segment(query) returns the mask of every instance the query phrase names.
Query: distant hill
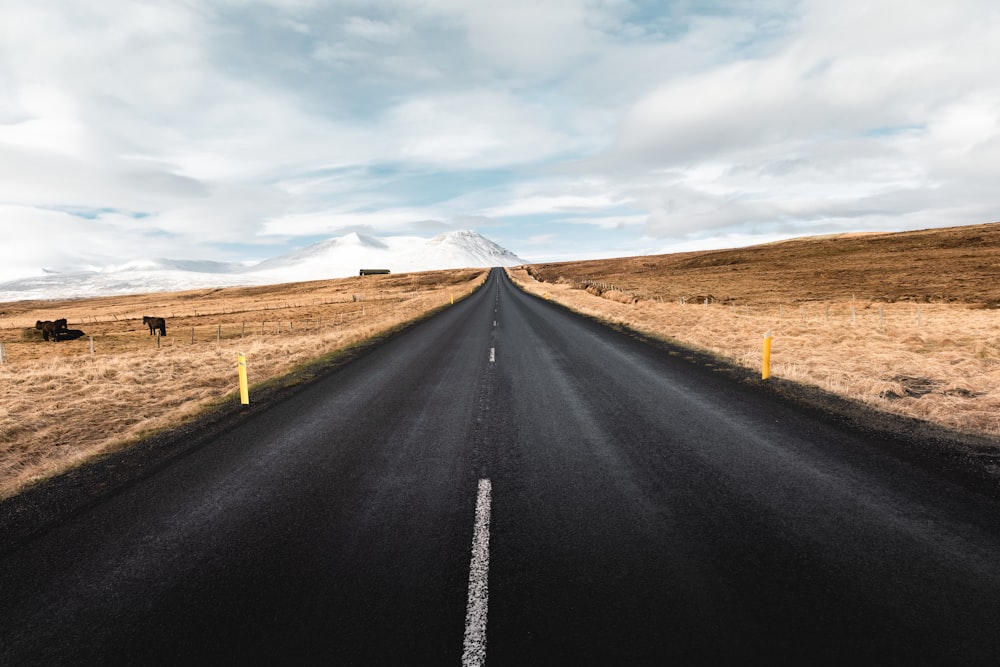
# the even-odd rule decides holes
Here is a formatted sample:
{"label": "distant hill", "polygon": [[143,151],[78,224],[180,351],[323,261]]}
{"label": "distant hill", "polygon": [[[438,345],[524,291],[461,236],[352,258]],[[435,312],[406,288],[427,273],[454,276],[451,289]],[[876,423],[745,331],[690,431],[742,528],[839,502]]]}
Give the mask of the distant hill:
{"label": "distant hill", "polygon": [[539,280],[585,284],[592,279],[647,298],[702,300],[708,296],[717,301],[737,304],[798,303],[845,300],[928,303],[960,303],[988,307],[1000,307],[1000,223],[893,233],[844,234],[801,238],[741,248],[586,261],[537,264],[528,269]]}
{"label": "distant hill", "polygon": [[360,269],[388,269],[394,273],[448,269],[519,265],[526,262],[510,251],[474,231],[465,230],[446,233],[430,239],[418,237],[397,237],[377,238],[355,233],[329,239],[253,265],[234,263],[177,259],[125,259],[122,263],[87,271],[63,272],[44,270],[42,275],[0,282],[0,301],[73,298],[152,292],[178,291],[214,287],[261,285],[356,276]]}

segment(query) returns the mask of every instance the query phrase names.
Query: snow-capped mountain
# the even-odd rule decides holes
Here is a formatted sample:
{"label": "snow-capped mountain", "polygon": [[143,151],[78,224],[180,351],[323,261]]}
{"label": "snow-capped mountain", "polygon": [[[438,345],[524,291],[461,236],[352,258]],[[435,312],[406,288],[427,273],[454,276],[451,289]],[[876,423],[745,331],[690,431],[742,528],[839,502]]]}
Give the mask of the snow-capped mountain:
{"label": "snow-capped mountain", "polygon": [[520,265],[527,263],[508,250],[474,231],[465,230],[446,233],[430,239],[418,237],[395,237],[377,238],[355,233],[329,239],[253,265],[221,262],[171,259],[133,260],[92,270],[60,273],[46,270],[43,275],[7,281],[0,284],[0,301],[70,298],[246,285],[259,285],[354,276],[363,268],[388,269],[393,273],[446,269]]}

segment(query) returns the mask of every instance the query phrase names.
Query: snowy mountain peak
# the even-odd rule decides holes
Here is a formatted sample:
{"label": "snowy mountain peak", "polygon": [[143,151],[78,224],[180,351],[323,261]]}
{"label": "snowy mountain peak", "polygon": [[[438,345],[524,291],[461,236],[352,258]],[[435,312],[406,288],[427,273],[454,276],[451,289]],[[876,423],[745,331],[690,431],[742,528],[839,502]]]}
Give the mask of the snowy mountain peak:
{"label": "snowy mountain peak", "polygon": [[367,247],[384,248],[389,247],[383,242],[376,238],[361,234],[357,232],[352,232],[342,237],[331,239],[333,242],[346,245],[354,245]]}
{"label": "snowy mountain peak", "polygon": [[[500,257],[508,257],[517,259],[514,253],[476,232],[469,230],[462,230],[441,235],[450,241],[464,245],[466,248],[482,253],[486,253]],[[518,263],[522,263],[518,258]]]}
{"label": "snowy mountain peak", "polygon": [[427,250],[444,262],[446,257],[467,257],[470,263],[465,266],[510,266],[526,263],[513,253],[473,230],[460,230],[441,234],[426,242]]}

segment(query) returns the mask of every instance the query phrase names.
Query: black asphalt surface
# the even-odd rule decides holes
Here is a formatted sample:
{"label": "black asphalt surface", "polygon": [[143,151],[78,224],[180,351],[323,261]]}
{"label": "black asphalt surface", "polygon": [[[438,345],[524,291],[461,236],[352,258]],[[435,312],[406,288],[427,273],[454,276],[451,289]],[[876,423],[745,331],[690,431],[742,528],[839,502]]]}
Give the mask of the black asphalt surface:
{"label": "black asphalt surface", "polygon": [[477,293],[263,410],[251,407],[224,433],[192,438],[181,455],[83,505],[53,512],[33,535],[9,534],[0,547],[0,665],[109,664],[461,664],[478,481],[491,480],[486,663],[495,665],[888,664],[1000,665],[1000,506],[996,494],[905,453],[907,445],[875,431],[860,433],[760,389],[519,292],[498,270]]}

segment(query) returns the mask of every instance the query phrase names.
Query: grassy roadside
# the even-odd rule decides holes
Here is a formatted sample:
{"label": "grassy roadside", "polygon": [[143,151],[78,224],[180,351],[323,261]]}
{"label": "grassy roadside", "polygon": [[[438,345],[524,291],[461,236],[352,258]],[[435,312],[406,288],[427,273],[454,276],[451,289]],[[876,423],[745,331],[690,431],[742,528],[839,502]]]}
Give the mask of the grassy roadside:
{"label": "grassy roadside", "polygon": [[[13,496],[40,480],[59,475],[111,452],[125,449],[237,403],[236,353],[247,354],[252,403],[296,386],[358,354],[371,344],[472,293],[486,279],[484,270],[463,270],[299,283],[261,288],[235,288],[61,302],[0,304],[0,337],[9,361],[0,365],[0,499]],[[85,338],[57,343],[34,340],[34,320],[67,317],[71,328],[86,331]],[[143,314],[167,315],[168,337],[151,337],[141,320]]]}

